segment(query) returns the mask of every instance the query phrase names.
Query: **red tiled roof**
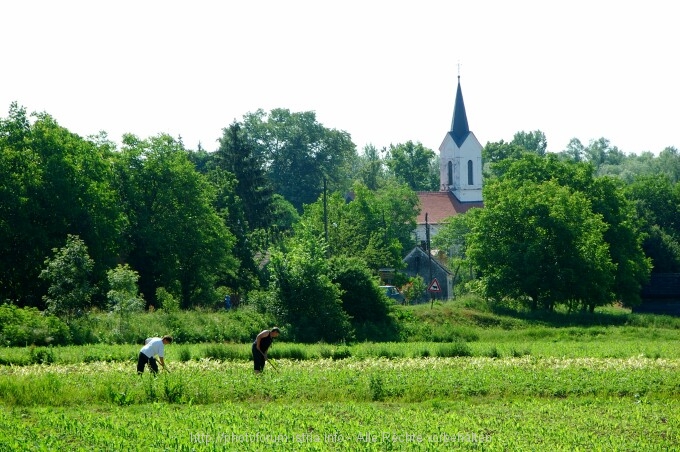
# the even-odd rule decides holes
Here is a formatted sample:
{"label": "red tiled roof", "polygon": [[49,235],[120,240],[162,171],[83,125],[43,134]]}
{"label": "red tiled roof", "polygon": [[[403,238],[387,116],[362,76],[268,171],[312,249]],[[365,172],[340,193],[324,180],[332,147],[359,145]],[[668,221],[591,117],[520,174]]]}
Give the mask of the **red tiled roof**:
{"label": "red tiled roof", "polygon": [[468,202],[462,203],[449,191],[441,191],[439,192],[416,192],[420,202],[421,211],[417,218],[417,224],[425,224],[425,214],[428,213],[428,224],[440,224],[446,218],[467,212],[470,208],[477,207],[483,207],[483,202]]}

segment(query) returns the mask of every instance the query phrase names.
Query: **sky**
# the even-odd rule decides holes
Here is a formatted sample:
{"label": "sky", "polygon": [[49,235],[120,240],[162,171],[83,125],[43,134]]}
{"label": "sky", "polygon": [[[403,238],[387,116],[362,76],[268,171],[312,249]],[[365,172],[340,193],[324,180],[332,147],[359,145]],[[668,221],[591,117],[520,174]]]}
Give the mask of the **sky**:
{"label": "sky", "polygon": [[131,1],[21,0],[0,3],[0,118],[5,118],[14,100],[29,112],[47,112],[62,126],[85,138],[103,131],[117,144],[126,132],[145,138],[163,133],[181,138],[188,149],[216,150],[223,129],[252,111],[285,108],[293,112],[315,111],[317,121],[327,128],[349,132],[360,153],[368,143],[380,149],[411,140],[436,151],[450,128],[459,74],[469,125],[480,143],[511,141],[516,132],[541,130],[547,137],[548,151],[561,152],[573,137],[585,144],[603,137],[626,154],[657,153],[670,145],[680,149],[680,46],[674,2],[662,0],[635,2],[600,0],[542,1],[373,0]]}

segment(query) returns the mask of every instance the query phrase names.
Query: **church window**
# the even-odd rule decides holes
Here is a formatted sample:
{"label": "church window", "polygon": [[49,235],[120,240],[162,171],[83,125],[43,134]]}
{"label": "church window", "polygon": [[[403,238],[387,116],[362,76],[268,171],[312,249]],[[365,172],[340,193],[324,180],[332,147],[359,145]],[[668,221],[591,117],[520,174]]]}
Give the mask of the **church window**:
{"label": "church window", "polygon": [[468,185],[474,185],[473,176],[473,164],[472,160],[469,160],[467,164],[468,170]]}
{"label": "church window", "polygon": [[448,171],[448,184],[449,186],[453,185],[453,165],[451,161],[449,161],[447,165]]}

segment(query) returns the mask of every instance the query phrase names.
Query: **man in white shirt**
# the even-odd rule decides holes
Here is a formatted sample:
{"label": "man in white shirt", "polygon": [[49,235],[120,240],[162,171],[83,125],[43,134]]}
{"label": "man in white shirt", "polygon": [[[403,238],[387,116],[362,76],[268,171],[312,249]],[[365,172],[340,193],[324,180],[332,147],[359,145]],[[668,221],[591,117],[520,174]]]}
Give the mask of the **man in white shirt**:
{"label": "man in white shirt", "polygon": [[145,340],[145,344],[140,351],[138,359],[137,370],[139,375],[143,374],[146,364],[148,363],[153,374],[158,373],[158,368],[155,357],[157,355],[164,370],[168,371],[164,361],[164,345],[172,343],[173,339],[172,336],[165,335],[162,338],[158,337],[149,338]]}

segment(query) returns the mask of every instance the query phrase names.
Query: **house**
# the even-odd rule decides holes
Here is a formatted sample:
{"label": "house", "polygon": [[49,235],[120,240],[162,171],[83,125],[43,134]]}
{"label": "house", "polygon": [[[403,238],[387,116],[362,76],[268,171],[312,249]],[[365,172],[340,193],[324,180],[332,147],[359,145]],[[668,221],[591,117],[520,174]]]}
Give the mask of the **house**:
{"label": "house", "polygon": [[450,270],[421,247],[417,246],[411,250],[407,256],[403,259],[407,266],[403,271],[410,276],[420,275],[429,287],[432,298],[446,300],[453,297],[453,276]]}
{"label": "house", "polygon": [[642,300],[640,305],[631,309],[635,313],[652,313],[657,314],[680,315],[680,273],[652,273],[650,279],[649,283],[642,288],[641,295]]}

